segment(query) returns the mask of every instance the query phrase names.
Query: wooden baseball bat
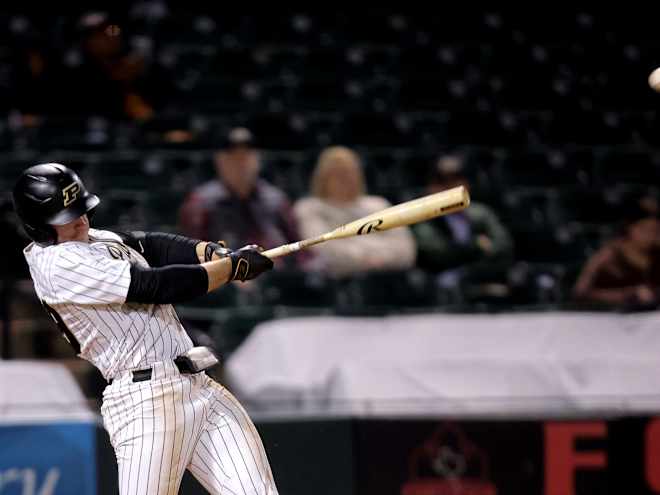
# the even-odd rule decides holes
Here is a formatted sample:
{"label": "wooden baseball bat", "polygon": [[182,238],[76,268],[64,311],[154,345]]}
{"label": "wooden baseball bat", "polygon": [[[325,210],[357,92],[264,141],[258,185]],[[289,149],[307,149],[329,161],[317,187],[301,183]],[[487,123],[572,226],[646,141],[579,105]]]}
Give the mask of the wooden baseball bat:
{"label": "wooden baseball bat", "polygon": [[470,203],[469,193],[463,185],[457,187],[422,197],[387,208],[338,227],[331,231],[315,237],[284,245],[262,252],[263,255],[272,259],[298,251],[329,240],[338,239],[359,235],[365,235],[428,220],[435,217],[452,213],[465,209]]}

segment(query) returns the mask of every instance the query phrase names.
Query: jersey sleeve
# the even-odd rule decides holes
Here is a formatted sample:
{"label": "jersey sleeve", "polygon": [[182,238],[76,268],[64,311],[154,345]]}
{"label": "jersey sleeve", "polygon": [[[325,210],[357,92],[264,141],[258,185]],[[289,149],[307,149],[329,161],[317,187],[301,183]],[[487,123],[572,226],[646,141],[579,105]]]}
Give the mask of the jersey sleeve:
{"label": "jersey sleeve", "polygon": [[50,290],[45,301],[50,304],[70,303],[75,304],[90,305],[121,304],[125,302],[130,283],[130,262],[126,260],[112,259],[92,249],[85,248],[62,250],[54,257],[48,275],[50,282]]}

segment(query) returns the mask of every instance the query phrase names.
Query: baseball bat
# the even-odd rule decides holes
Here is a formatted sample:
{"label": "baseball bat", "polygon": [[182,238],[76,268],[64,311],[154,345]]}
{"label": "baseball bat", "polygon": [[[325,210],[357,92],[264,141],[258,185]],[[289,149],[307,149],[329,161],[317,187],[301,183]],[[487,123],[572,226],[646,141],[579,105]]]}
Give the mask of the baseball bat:
{"label": "baseball bat", "polygon": [[317,236],[264,251],[261,254],[271,259],[296,252],[314,245],[331,240],[383,231],[428,220],[440,216],[460,211],[468,207],[470,203],[469,193],[463,185],[450,189],[402,203],[371,214],[338,227],[331,231]]}

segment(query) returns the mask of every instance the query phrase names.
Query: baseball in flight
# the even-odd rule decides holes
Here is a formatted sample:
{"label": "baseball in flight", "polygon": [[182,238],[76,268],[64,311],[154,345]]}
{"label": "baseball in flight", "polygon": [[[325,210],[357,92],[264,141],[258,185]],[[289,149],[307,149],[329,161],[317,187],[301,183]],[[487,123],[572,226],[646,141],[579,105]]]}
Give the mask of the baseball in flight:
{"label": "baseball in flight", "polygon": [[659,67],[654,70],[651,73],[648,78],[648,82],[650,87],[656,92],[660,92],[660,67]]}

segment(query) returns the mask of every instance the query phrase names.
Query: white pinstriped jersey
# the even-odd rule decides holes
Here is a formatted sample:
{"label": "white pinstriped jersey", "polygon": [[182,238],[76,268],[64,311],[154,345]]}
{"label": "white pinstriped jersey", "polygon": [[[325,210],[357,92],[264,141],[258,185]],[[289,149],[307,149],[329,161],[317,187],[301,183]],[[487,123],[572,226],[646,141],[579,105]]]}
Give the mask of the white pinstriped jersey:
{"label": "white pinstriped jersey", "polygon": [[89,229],[90,243],[71,241],[44,247],[32,242],[24,251],[38,297],[57,313],[75,339],[74,348],[80,347],[78,355],[94,364],[106,379],[112,378],[122,371],[149,368],[153,363],[174,358],[192,348],[193,344],[179,320],[172,305],[127,303],[126,298],[130,282],[130,265],[136,263],[143,267],[150,266],[141,254],[123,243],[118,235],[109,231]]}

